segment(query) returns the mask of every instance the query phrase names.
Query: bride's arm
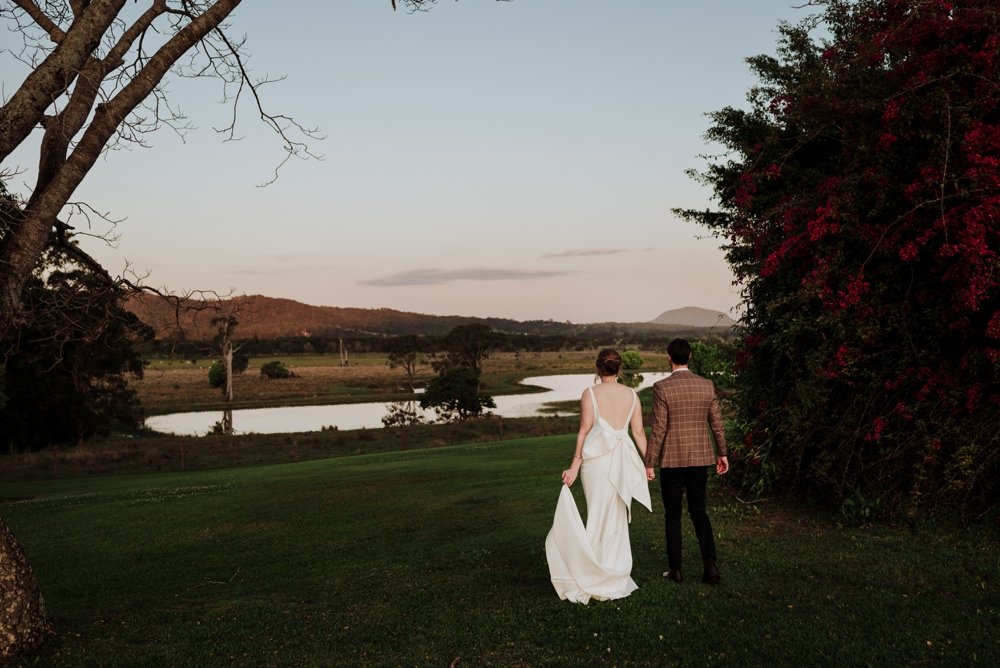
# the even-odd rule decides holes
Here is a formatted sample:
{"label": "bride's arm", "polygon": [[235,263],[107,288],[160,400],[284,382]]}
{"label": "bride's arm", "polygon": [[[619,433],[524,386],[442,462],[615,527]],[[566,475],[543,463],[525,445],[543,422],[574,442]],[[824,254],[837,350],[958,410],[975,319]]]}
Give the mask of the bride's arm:
{"label": "bride's arm", "polygon": [[[643,424],[641,402],[638,401],[638,397],[636,397],[637,405],[630,423],[630,427],[633,439],[641,454],[644,460],[647,448],[647,439]],[[655,472],[653,468],[646,466],[646,473],[647,480],[651,481],[655,479]]]}
{"label": "bride's arm", "polygon": [[582,455],[583,446],[587,435],[593,426],[594,418],[594,413],[592,403],[589,398],[587,390],[585,390],[581,398],[580,409],[580,426],[578,432],[573,458],[570,468],[563,471],[562,477],[564,484],[571,486],[576,478],[583,460]]}
{"label": "bride's arm", "polygon": [[641,404],[636,397],[637,404],[632,416],[630,427],[633,439],[644,459],[646,453],[647,445],[647,438],[643,426],[642,409]]}

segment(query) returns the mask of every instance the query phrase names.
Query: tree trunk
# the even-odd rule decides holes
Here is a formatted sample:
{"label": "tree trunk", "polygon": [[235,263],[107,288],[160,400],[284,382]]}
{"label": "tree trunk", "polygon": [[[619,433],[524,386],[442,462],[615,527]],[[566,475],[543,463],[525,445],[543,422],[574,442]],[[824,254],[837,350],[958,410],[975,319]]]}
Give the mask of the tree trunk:
{"label": "tree trunk", "polygon": [[226,375],[226,382],[224,394],[224,399],[227,403],[233,401],[233,363],[234,351],[231,341],[227,340],[224,341],[221,355]]}
{"label": "tree trunk", "polygon": [[4,522],[0,519],[0,662],[5,662],[38,645],[48,633],[43,600],[33,572],[20,546]]}

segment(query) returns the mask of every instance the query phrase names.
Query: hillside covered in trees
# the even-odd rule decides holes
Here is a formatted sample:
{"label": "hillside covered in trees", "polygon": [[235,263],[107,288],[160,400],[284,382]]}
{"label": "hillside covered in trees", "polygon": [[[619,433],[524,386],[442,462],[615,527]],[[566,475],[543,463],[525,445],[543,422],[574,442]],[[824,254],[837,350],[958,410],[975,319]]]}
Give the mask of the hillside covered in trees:
{"label": "hillside covered in trees", "polygon": [[[292,337],[375,337],[411,334],[433,336],[444,335],[459,325],[480,324],[505,334],[568,337],[579,336],[637,334],[668,336],[676,334],[724,334],[729,330],[727,326],[708,328],[681,323],[663,324],[650,322],[577,324],[547,320],[520,321],[511,319],[429,315],[384,308],[370,309],[307,305],[293,300],[254,295],[239,298],[240,338],[274,339]],[[209,309],[206,303],[189,300],[181,302],[179,311],[168,301],[154,295],[145,295],[131,299],[127,308],[155,330],[158,340],[212,339],[217,329],[210,321],[221,312],[234,312],[236,299],[213,303]]]}

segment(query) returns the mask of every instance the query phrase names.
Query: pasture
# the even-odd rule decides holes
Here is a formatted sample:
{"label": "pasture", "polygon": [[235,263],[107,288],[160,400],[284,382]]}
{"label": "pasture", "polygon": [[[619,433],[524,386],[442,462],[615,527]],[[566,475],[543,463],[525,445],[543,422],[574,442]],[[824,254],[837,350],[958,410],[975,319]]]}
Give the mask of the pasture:
{"label": "pasture", "polygon": [[[412,396],[407,392],[405,372],[388,367],[385,354],[351,354],[348,366],[341,366],[338,355],[302,355],[268,356],[252,359],[247,372],[234,376],[234,401],[231,408],[245,408],[284,405],[325,404],[404,400]],[[143,379],[131,381],[149,415],[192,410],[220,410],[225,406],[219,390],[209,386],[207,375],[212,359],[185,360],[173,358],[151,360]],[[526,376],[592,372],[596,350],[582,351],[493,353],[484,361],[483,390],[494,395],[525,392],[516,382]],[[295,373],[295,378],[269,381],[260,376],[259,366],[274,359],[279,360]],[[665,370],[669,369],[665,353],[641,351],[648,370]],[[426,382],[435,374],[426,361],[417,370],[418,382]]]}
{"label": "pasture", "polygon": [[[55,666],[591,666],[769,666],[996,665],[1000,662],[998,578],[1000,571],[994,528],[940,531],[933,526],[837,527],[828,516],[774,501],[745,505],[719,487],[711,493],[724,584],[712,589],[692,577],[681,586],[665,581],[658,495],[654,489],[654,514],[637,507],[631,529],[638,592],[621,601],[575,606],[558,600],[550,587],[543,546],[559,487],[559,472],[570,458],[572,436],[545,437],[264,466],[125,476],[101,476],[4,483],[2,515],[24,545],[43,588],[56,635],[23,665]],[[697,548],[686,522],[685,560],[690,574],[697,575]]]}

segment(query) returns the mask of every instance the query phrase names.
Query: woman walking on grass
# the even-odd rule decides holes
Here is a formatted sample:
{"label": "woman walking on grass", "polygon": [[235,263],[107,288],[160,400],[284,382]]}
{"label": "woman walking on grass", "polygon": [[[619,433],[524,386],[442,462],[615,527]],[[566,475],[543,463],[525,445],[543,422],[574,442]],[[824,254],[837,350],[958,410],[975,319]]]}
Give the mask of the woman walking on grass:
{"label": "woman walking on grass", "polygon": [[[632,558],[628,529],[632,499],[651,510],[647,472],[640,455],[645,456],[646,440],[638,399],[634,390],[616,383],[622,360],[614,349],[604,349],[597,356],[596,367],[600,382],[582,393],[580,409],[580,425],[571,467],[562,473],[563,486],[558,500],[552,527],[546,539],[546,554],[552,582],[561,599],[587,604],[590,599],[607,600],[626,597],[638,587],[631,578]],[[570,489],[579,474],[582,481],[587,507],[587,520],[584,524]]]}

